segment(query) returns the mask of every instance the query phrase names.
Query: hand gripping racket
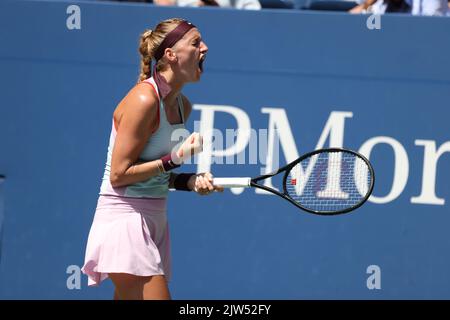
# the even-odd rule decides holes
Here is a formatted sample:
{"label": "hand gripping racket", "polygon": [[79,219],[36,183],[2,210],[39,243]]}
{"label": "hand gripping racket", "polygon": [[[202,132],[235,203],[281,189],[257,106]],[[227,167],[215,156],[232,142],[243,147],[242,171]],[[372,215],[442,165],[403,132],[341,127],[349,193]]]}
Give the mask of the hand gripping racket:
{"label": "hand gripping racket", "polygon": [[[314,214],[323,215],[334,215],[346,213],[356,209],[366,202],[373,190],[375,178],[373,166],[364,156],[354,151],[337,148],[330,148],[317,150],[306,154],[285,166],[271,173],[253,178],[248,177],[232,178],[213,178],[213,184],[226,188],[237,187],[253,187],[265,190],[281,197],[301,209]],[[262,180],[283,173],[282,192],[258,183]]]}

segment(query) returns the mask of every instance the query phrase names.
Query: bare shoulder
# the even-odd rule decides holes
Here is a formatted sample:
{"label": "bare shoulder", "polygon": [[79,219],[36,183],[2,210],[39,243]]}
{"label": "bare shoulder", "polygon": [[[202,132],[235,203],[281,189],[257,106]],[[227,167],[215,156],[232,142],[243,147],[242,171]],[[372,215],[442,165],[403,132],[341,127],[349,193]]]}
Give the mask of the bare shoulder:
{"label": "bare shoulder", "polygon": [[184,110],[184,117],[186,120],[188,119],[190,114],[192,110],[192,105],[188,98],[185,95],[181,94],[183,102]]}
{"label": "bare shoulder", "polygon": [[156,92],[150,84],[139,83],[132,88],[118,105],[114,113],[114,118],[117,125],[120,123],[124,115],[137,119],[145,123],[154,123],[156,118],[159,101]]}
{"label": "bare shoulder", "polygon": [[132,88],[124,99],[127,104],[133,106],[133,109],[136,109],[141,112],[147,112],[153,109],[157,108],[159,100],[155,90],[151,84],[141,82],[141,83],[137,84]]}

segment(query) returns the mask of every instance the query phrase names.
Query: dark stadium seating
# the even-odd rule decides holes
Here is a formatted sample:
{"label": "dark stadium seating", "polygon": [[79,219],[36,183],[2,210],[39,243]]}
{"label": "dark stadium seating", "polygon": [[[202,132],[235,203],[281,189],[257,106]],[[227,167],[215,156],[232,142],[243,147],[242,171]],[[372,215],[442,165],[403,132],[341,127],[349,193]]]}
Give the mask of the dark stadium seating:
{"label": "dark stadium seating", "polygon": [[352,1],[343,1],[323,0],[312,0],[306,8],[306,9],[311,10],[333,11],[347,11],[351,9],[356,6],[357,6],[357,3]]}

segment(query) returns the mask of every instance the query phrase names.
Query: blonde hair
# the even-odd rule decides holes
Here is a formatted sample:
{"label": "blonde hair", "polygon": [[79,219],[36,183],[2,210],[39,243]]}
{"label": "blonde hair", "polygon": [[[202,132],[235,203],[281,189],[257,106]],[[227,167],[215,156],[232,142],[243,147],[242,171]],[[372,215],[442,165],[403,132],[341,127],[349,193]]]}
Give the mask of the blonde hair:
{"label": "blonde hair", "polygon": [[[156,51],[168,33],[175,29],[180,23],[185,20],[177,18],[171,18],[173,19],[168,19],[161,22],[156,26],[154,30],[149,29],[145,31],[141,34],[140,40],[139,51],[141,55],[141,68],[139,77],[138,82],[145,80],[151,76],[151,62],[154,55]],[[165,65],[164,61],[162,59],[157,62],[156,67],[157,71],[161,71]]]}

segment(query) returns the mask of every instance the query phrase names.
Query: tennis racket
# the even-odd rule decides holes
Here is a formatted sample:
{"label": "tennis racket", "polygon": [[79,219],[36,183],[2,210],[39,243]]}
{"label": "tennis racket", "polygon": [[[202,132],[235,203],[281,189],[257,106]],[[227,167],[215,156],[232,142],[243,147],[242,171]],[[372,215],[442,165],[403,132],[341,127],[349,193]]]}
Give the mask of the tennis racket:
{"label": "tennis racket", "polygon": [[[356,209],[365,203],[373,191],[375,179],[374,170],[369,160],[357,152],[345,149],[334,148],[316,150],[306,154],[285,166],[271,173],[253,178],[248,177],[230,178],[213,178],[213,184],[224,188],[241,187],[252,187],[265,190],[281,197],[297,207],[310,213],[321,215],[334,215],[347,213]],[[260,184],[262,180],[283,173],[282,192]]]}

